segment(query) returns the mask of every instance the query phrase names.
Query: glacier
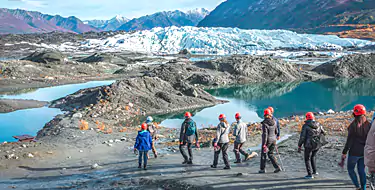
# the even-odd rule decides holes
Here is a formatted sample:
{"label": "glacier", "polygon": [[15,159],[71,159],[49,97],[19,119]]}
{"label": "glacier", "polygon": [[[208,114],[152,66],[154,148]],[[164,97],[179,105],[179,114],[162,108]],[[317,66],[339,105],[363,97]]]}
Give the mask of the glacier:
{"label": "glacier", "polygon": [[247,30],[235,28],[210,28],[192,27],[188,26],[184,27],[172,27],[162,28],[154,28],[150,30],[140,31],[131,33],[121,34],[104,39],[89,39],[81,43],[80,48],[87,49],[95,49],[103,51],[123,51],[123,50],[143,53],[162,54],[176,54],[185,49],[189,50],[192,54],[219,55],[242,54],[257,54],[279,49],[298,50],[304,49],[320,51],[321,50],[330,50],[340,51],[349,47],[355,47],[359,48],[369,45],[375,45],[374,42],[358,39],[340,38],[334,35],[299,34],[295,32],[286,30]]}

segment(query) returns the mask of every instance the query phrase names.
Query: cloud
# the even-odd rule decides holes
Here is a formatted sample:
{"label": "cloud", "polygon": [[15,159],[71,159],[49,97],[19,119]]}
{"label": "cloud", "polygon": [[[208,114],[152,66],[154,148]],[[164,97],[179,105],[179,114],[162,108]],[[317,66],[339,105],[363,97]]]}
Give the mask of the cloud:
{"label": "cloud", "polygon": [[32,7],[39,8],[46,7],[48,4],[46,2],[39,0],[9,0],[7,1],[19,2],[24,3],[24,4]]}

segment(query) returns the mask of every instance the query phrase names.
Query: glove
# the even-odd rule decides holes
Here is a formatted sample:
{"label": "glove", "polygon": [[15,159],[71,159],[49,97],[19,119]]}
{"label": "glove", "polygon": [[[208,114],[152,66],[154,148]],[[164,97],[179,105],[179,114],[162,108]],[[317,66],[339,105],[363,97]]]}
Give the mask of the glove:
{"label": "glove", "polygon": [[302,147],[298,147],[298,153],[301,153],[302,151]]}
{"label": "glove", "polygon": [[342,160],[345,160],[347,157],[347,155],[345,154],[342,155]]}
{"label": "glove", "polygon": [[263,147],[263,153],[267,153],[269,151],[267,146],[265,144]]}
{"label": "glove", "polygon": [[180,141],[180,145],[183,145],[185,143],[181,142]]}
{"label": "glove", "polygon": [[138,155],[138,152],[136,148],[134,148],[134,154]]}
{"label": "glove", "polygon": [[214,143],[214,147],[217,147],[219,145],[216,143]]}
{"label": "glove", "polygon": [[280,136],[279,137],[278,135],[277,140],[280,140]]}

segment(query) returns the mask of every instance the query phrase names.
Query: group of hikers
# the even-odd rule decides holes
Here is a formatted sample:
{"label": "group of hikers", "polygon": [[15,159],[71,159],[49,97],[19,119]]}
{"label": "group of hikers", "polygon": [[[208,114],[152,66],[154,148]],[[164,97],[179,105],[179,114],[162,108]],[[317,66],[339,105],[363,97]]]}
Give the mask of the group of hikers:
{"label": "group of hikers", "polygon": [[[353,183],[357,189],[366,189],[366,176],[365,167],[368,167],[370,173],[374,176],[375,170],[375,122],[368,121],[366,115],[366,108],[362,105],[356,105],[353,110],[354,119],[348,128],[348,136],[342,154],[342,161],[345,161],[349,152],[347,167],[349,175]],[[325,139],[326,132],[321,124],[315,120],[315,116],[312,112],[308,112],[301,132],[298,144],[298,152],[302,152],[302,145],[304,148],[304,159],[307,172],[306,179],[312,179],[318,174],[316,164],[316,156],[319,149],[327,143]],[[275,169],[274,173],[282,172],[282,168],[279,164],[277,159],[274,154],[275,150],[278,154],[277,145],[277,140],[280,140],[280,127],[278,119],[274,117],[274,108],[270,107],[264,110],[264,120],[261,122],[262,126],[261,160],[259,173],[266,173],[267,156]],[[196,147],[199,148],[199,135],[197,125],[193,120],[191,112],[186,112],[184,120],[181,127],[179,142],[179,149],[184,160],[181,164],[193,164],[193,157],[192,146],[195,142]],[[144,161],[144,169],[147,170],[148,151],[152,150],[156,159],[157,155],[154,143],[157,138],[157,131],[156,127],[153,123],[153,118],[148,116],[146,122],[141,125],[142,130],[138,132],[134,149],[139,151],[139,168],[142,168],[142,158]],[[228,157],[229,137],[231,126],[228,122],[224,114],[220,114],[218,118],[220,122],[217,126],[216,135],[212,142],[214,150],[214,159],[211,168],[217,168],[220,153],[222,153],[223,160],[225,165],[223,169],[227,170],[231,168]],[[244,144],[247,140],[248,134],[248,125],[242,121],[240,113],[236,113],[235,116],[236,121],[233,125],[233,136],[235,136],[234,147],[235,161],[236,165],[253,157],[243,149]],[[355,170],[356,165],[360,180],[360,184]],[[241,153],[245,157],[241,161]],[[186,155],[186,147],[188,151]]]}

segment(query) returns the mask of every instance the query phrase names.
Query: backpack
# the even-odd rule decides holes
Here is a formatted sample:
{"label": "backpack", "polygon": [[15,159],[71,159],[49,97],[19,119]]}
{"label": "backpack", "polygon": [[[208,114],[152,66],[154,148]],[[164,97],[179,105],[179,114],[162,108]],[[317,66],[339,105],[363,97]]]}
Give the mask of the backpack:
{"label": "backpack", "polygon": [[321,127],[320,125],[318,129],[312,129],[313,134],[311,138],[311,144],[313,149],[318,149],[327,144],[328,143],[325,138],[324,134],[322,132]]}
{"label": "backpack", "polygon": [[[184,133],[188,136],[191,136],[195,134],[196,132],[196,127],[195,122],[191,121],[187,122],[186,121],[185,126],[186,132]],[[186,126],[187,125],[189,126]]]}

